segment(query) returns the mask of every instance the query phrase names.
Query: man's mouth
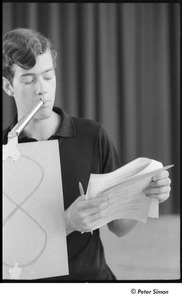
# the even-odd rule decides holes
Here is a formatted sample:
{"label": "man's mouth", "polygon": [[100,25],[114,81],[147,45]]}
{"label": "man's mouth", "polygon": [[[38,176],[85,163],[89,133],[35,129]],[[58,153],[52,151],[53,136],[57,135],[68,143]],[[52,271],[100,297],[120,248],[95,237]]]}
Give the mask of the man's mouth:
{"label": "man's mouth", "polygon": [[43,100],[43,104],[42,108],[44,108],[50,105],[51,101],[49,100]]}

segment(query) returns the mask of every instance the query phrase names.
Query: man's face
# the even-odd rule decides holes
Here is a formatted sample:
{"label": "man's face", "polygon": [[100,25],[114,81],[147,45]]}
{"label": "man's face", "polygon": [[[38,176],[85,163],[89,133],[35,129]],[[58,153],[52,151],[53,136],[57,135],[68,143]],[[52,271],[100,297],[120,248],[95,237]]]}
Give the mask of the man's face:
{"label": "man's face", "polygon": [[48,51],[43,54],[39,55],[36,60],[36,63],[34,67],[28,70],[22,68],[15,64],[13,66],[14,76],[12,84],[12,87],[17,108],[18,112],[18,118],[20,119],[29,109],[32,104],[33,103],[40,98],[43,98],[44,104],[34,117],[36,119],[45,119],[50,117],[54,103],[55,99],[56,83],[55,71],[53,67],[53,63],[52,58],[50,51]]}

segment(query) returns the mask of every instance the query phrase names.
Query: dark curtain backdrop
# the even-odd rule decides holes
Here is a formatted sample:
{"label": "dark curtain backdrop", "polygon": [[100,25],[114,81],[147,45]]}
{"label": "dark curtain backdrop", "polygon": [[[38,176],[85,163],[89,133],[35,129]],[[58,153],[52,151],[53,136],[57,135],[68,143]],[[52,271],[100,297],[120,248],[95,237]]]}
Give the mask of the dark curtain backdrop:
{"label": "dark curtain backdrop", "polygon": [[[180,60],[179,48],[180,32],[179,28],[180,18],[180,5],[175,3],[67,3],[3,3],[3,33],[18,27],[28,27],[38,30],[51,39],[58,53],[57,72],[57,86],[56,105],[76,116],[90,118],[100,122],[105,126],[115,146],[123,165],[140,156],[152,158],[161,161],[164,165],[176,164],[170,172],[172,180],[172,190],[170,199],[159,207],[162,214],[179,213],[179,160],[180,156],[179,139],[179,70]],[[16,112],[15,106],[12,100],[3,93],[3,127],[7,126]]]}

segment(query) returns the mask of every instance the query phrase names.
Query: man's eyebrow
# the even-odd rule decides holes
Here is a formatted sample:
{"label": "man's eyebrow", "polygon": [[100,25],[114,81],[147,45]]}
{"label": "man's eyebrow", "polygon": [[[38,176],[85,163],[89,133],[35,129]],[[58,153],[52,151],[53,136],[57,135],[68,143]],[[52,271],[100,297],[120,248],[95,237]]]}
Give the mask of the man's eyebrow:
{"label": "man's eyebrow", "polygon": [[27,74],[23,74],[19,77],[33,76],[34,76],[34,73],[25,73]]}
{"label": "man's eyebrow", "polygon": [[41,73],[42,74],[44,74],[50,71],[54,70],[54,68],[52,67],[48,69]]}
{"label": "man's eyebrow", "polygon": [[[36,73],[25,73],[27,74],[22,74],[21,77],[32,76],[36,75],[34,74]],[[53,70],[55,69],[52,67],[42,72],[41,75]]]}

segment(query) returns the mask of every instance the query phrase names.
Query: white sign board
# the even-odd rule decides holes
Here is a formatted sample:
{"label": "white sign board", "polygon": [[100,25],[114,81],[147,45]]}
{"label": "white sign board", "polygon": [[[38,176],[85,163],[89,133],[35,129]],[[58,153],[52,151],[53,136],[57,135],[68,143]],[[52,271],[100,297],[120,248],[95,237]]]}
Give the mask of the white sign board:
{"label": "white sign board", "polygon": [[66,233],[64,219],[64,211],[61,168],[58,141],[50,141],[36,142],[17,144],[17,149],[20,153],[20,157],[15,161],[9,157],[3,162],[3,279],[35,279],[66,275],[68,274],[68,264],[66,238]]}

